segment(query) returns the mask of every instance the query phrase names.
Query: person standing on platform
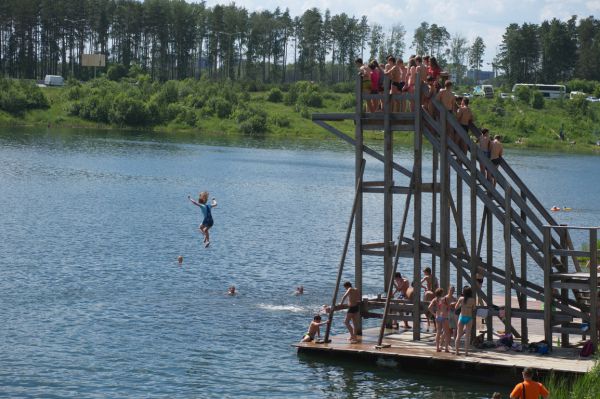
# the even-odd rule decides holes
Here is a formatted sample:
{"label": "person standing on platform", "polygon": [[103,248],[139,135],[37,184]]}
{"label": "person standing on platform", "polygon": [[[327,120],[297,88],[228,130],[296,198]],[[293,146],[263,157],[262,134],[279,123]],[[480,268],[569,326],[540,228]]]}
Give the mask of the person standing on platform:
{"label": "person standing on platform", "polygon": [[[503,146],[501,142],[501,136],[496,135],[493,140],[490,144],[490,157],[492,162],[497,168],[501,161],[503,156]],[[491,179],[494,186],[496,186],[496,179],[492,177]]]}
{"label": "person standing on platform", "polygon": [[361,298],[358,289],[352,287],[352,283],[350,281],[346,281],[343,285],[346,291],[342,298],[340,305],[337,307],[342,307],[345,300],[349,301],[348,302],[348,308],[346,316],[344,322],[350,334],[350,343],[358,343],[357,335],[356,334],[358,322],[360,308],[360,304]]}
{"label": "person standing on platform", "polygon": [[[452,90],[452,82],[449,80],[447,80],[444,85],[444,89],[442,89],[437,93],[436,99],[441,102],[446,111],[450,114],[454,114],[456,106],[455,96]],[[446,130],[448,138],[456,142],[455,137],[454,130],[448,120],[446,123]]]}
{"label": "person standing on platform", "polygon": [[[361,77],[361,88],[362,94],[369,94],[371,90],[371,70],[368,66],[364,64],[362,58],[356,58],[355,63],[356,67],[357,65],[358,73]],[[368,103],[367,101],[367,105],[369,105]]]}
{"label": "person standing on platform", "polygon": [[476,306],[475,300],[471,287],[465,286],[462,291],[462,295],[457,302],[455,306],[456,309],[460,308],[460,313],[458,321],[458,330],[455,342],[455,354],[459,356],[460,348],[460,341],[463,335],[465,335],[465,355],[468,355],[470,343],[471,331],[474,315],[474,310]]}
{"label": "person standing on platform", "polygon": [[[469,126],[473,121],[473,114],[469,106],[469,98],[463,97],[461,104],[457,111],[457,117],[458,121],[461,125],[465,131],[468,137],[469,130]],[[466,153],[467,151],[467,143],[463,139],[459,137],[458,140],[458,144],[462,151]]]}
{"label": "person standing on platform", "polygon": [[549,397],[549,392],[545,386],[541,383],[537,382],[533,380],[534,373],[534,369],[527,367],[522,371],[523,382],[516,385],[510,395],[510,399],[539,399],[540,396],[545,399]]}

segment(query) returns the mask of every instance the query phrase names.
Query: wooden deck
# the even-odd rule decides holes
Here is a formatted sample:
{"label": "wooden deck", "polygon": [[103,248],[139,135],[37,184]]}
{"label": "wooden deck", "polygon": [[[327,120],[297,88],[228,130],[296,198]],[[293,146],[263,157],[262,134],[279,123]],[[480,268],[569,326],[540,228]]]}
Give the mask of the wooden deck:
{"label": "wooden deck", "polygon": [[542,377],[550,372],[569,375],[585,373],[593,366],[594,360],[579,358],[579,349],[563,348],[554,348],[551,355],[540,355],[535,353],[510,351],[506,352],[494,349],[471,349],[468,357],[464,355],[464,347],[461,348],[462,355],[435,351],[435,335],[422,331],[421,341],[412,341],[412,330],[387,330],[383,343],[391,346],[379,349],[375,347],[379,328],[371,328],[363,331],[363,335],[358,344],[349,344],[347,334],[333,336],[330,343],[298,343],[294,345],[300,353],[308,353],[331,357],[348,357],[373,361],[411,371],[427,371],[444,372],[450,374],[454,373],[484,381],[513,383],[524,367],[535,367]]}

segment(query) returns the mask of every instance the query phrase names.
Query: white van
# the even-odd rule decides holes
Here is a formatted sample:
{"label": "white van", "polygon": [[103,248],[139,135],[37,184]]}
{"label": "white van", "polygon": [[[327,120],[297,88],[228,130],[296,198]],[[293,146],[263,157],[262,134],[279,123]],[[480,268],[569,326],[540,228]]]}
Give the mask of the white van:
{"label": "white van", "polygon": [[478,96],[486,98],[493,98],[494,96],[493,86],[491,85],[477,85],[479,86],[475,86],[473,90],[473,94],[474,96]]}
{"label": "white van", "polygon": [[46,75],[44,80],[44,84],[47,86],[63,86],[64,84],[64,80],[62,76],[56,75]]}
{"label": "white van", "polygon": [[569,94],[569,99],[571,99],[571,100],[578,96],[585,97],[587,97],[587,94],[583,92],[579,91],[571,91]]}

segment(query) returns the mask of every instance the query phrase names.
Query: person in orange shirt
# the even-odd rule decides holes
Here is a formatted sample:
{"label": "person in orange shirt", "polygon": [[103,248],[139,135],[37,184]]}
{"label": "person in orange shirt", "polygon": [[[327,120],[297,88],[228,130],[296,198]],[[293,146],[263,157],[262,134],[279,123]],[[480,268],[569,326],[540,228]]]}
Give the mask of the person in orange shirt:
{"label": "person in orange shirt", "polygon": [[545,399],[549,396],[549,392],[542,383],[537,382],[533,380],[534,370],[528,367],[523,370],[522,374],[523,378],[523,382],[516,385],[510,395],[510,399],[537,399],[541,396]]}

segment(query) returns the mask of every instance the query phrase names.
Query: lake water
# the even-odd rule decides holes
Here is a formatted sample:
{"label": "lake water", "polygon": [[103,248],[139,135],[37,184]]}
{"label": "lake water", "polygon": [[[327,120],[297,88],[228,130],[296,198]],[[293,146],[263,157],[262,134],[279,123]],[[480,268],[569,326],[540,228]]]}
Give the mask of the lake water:
{"label": "lake water", "polygon": [[[290,345],[300,339],[316,309],[330,300],[353,194],[354,158],[351,147],[335,140],[303,141],[178,137],[170,138],[157,134],[17,129],[0,129],[0,301],[3,310],[0,328],[0,396],[57,398],[136,397],[301,397],[488,398],[493,390],[509,388],[473,383],[468,379],[408,373],[378,365],[300,356]],[[510,151],[507,157],[545,206],[572,206],[573,212],[556,215],[561,222],[584,225],[600,224],[600,157]],[[199,210],[187,201],[187,194],[195,195],[206,189],[218,199],[210,248],[204,249],[197,227],[201,219]],[[365,294],[380,292],[381,261],[368,260],[365,265]],[[379,218],[380,195],[368,201],[365,219]],[[380,180],[377,163],[368,159],[367,178]],[[365,237],[377,239],[380,225],[366,223]],[[409,166],[410,149],[398,148],[396,157]],[[225,295],[228,286],[234,284],[240,292],[235,298]],[[305,296],[292,296],[295,285],[305,285]],[[352,255],[345,278],[352,279]],[[333,332],[344,332],[342,322],[337,322]],[[180,254],[185,258],[182,267],[175,261]]]}

